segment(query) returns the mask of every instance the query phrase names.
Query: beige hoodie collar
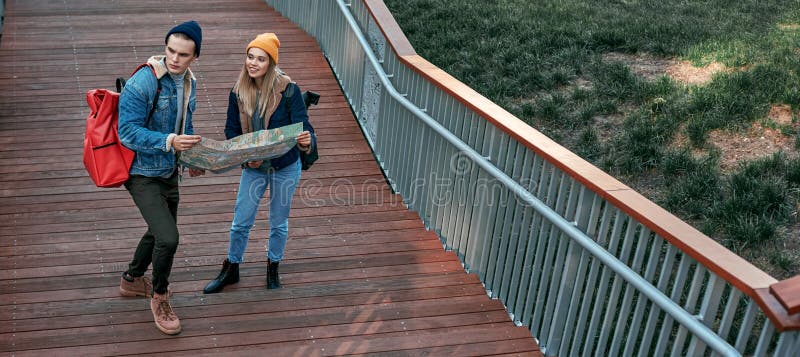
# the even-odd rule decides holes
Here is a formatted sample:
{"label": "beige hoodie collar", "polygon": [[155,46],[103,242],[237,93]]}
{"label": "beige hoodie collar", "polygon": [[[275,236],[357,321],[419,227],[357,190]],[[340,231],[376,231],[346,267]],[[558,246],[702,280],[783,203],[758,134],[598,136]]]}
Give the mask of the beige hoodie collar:
{"label": "beige hoodie collar", "polygon": [[[196,79],[195,78],[191,69],[187,68],[187,72],[184,78],[184,100],[183,102],[186,106],[183,111],[181,129],[179,134],[182,134],[186,132],[186,117],[188,110],[188,106],[191,93],[191,81]],[[148,59],[147,64],[151,66],[154,69],[157,79],[160,79],[169,72],[165,64],[165,55],[160,55],[158,56],[153,56]]]}
{"label": "beige hoodie collar", "polygon": [[[153,56],[148,59],[147,64],[152,66],[156,73],[157,78],[159,79],[168,73],[168,70],[165,63],[165,57],[167,56],[161,55]],[[191,69],[187,68],[187,75],[185,76],[186,80],[196,80]]]}

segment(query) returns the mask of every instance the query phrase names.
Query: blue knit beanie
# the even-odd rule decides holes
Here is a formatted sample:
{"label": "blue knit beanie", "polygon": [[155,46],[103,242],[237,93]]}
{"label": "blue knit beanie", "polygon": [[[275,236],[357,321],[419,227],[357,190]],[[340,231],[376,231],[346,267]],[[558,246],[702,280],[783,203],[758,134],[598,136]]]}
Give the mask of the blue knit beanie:
{"label": "blue knit beanie", "polygon": [[202,38],[202,31],[199,24],[195,20],[190,20],[177,25],[170,30],[167,34],[165,38],[165,44],[167,43],[170,35],[174,33],[182,33],[187,35],[195,44],[195,55],[199,58],[200,53]]}

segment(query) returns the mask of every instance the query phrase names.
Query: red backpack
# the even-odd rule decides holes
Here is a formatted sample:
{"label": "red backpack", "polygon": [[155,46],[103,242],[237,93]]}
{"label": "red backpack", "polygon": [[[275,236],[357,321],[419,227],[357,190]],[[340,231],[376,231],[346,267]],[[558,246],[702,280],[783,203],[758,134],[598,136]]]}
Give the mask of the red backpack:
{"label": "red backpack", "polygon": [[[118,132],[118,107],[120,92],[125,83],[124,79],[117,78],[117,92],[104,89],[94,89],[87,92],[86,97],[90,110],[86,123],[86,128],[84,140],[83,163],[90,177],[97,187],[120,187],[129,177],[129,173],[135,153],[131,150],[123,146],[119,139]],[[155,70],[147,64],[142,64],[133,73],[145,66],[149,66],[155,76]],[[155,98],[156,103],[160,92],[160,83]],[[153,114],[151,110],[148,118]],[[157,106],[154,102],[153,109]]]}

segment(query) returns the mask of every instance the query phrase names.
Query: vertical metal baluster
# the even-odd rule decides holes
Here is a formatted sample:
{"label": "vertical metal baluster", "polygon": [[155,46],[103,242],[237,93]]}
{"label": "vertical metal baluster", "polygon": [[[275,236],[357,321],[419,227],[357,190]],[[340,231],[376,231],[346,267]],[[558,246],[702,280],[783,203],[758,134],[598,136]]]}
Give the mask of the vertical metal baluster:
{"label": "vertical metal baluster", "polygon": [[[543,255],[542,251],[541,232],[543,218],[540,214],[534,213],[533,221],[530,226],[530,232],[528,236],[528,246],[525,263],[528,275],[522,278],[521,285],[525,288],[519,292],[519,300],[521,304],[517,309],[522,311],[522,316],[518,317],[520,321],[531,328],[530,321],[534,302],[531,298],[536,295],[536,288],[535,284],[538,280],[538,266],[537,261]],[[541,157],[535,156],[532,175],[532,185],[536,185],[536,197],[541,197],[542,193],[546,190],[544,182],[547,178],[544,161]],[[530,190],[535,187],[529,187]]]}
{"label": "vertical metal baluster", "polygon": [[798,352],[800,352],[800,331],[785,331],[780,334],[773,356],[778,357],[790,357],[797,356]]}
{"label": "vertical metal baluster", "polygon": [[[514,259],[515,265],[510,278],[509,294],[506,305],[510,312],[514,315],[514,319],[518,319],[521,312],[517,305],[518,298],[525,288],[525,284],[521,281],[525,280],[526,272],[530,268],[527,264],[528,237],[533,217],[533,213],[530,208],[521,202],[518,202],[521,213],[521,218],[515,226],[517,237],[517,242]],[[522,158],[521,163],[520,182],[525,186],[525,181],[530,180],[532,161],[534,161],[534,155],[525,146],[520,146],[521,154]]]}
{"label": "vertical metal baluster", "polygon": [[[702,289],[702,285],[706,274],[706,269],[701,265],[697,263],[695,272],[686,301],[683,306],[685,310],[691,313],[696,311],[696,304]],[[676,356],[683,353],[682,351],[689,331],[681,324],[678,329],[678,335],[674,338],[672,355]]]}
{"label": "vertical metal baluster", "polygon": [[[575,333],[577,317],[582,307],[580,299],[586,288],[586,283],[587,271],[590,266],[590,254],[582,248],[576,246],[579,250],[579,254],[571,255],[572,259],[568,264],[570,267],[577,265],[575,272],[570,274],[574,278],[570,288],[570,301],[565,319],[563,331],[563,338],[559,350],[563,354],[576,354],[577,352],[573,352],[568,350],[572,340],[576,338]],[[578,204],[579,209],[576,214],[575,220],[580,228],[586,232],[588,236],[593,236],[595,232],[596,223],[599,217],[600,209],[600,198],[582,187],[581,190],[581,198]]]}
{"label": "vertical metal baluster", "polygon": [[[651,307],[650,311],[642,338],[642,341],[638,356],[643,357],[652,355],[649,349],[654,347],[651,343],[656,329],[659,323],[658,316],[661,311],[654,303]],[[661,264],[661,271],[659,275],[659,279],[656,287],[661,291],[666,293],[668,283],[670,279],[672,270],[674,266],[675,259],[678,249],[672,245],[668,245],[667,250],[664,256],[664,260]],[[651,348],[644,348],[649,346]],[[661,239],[659,236],[657,239]]]}
{"label": "vertical metal baluster", "polygon": [[[435,140],[432,152],[436,154],[432,159],[433,164],[430,170],[430,180],[429,184],[434,187],[432,209],[431,213],[434,229],[440,235],[440,239],[444,240],[442,229],[444,216],[443,212],[451,196],[447,193],[452,185],[448,180],[451,180],[449,171],[447,169],[447,156],[445,153],[445,144],[443,139],[437,138]],[[456,110],[447,110],[454,105],[455,100],[448,96],[446,100],[447,105],[442,110],[442,114],[447,118],[445,122],[454,122],[459,121],[463,111],[463,107],[459,106]]]}
{"label": "vertical metal baluster", "polygon": [[[400,153],[397,159],[399,168],[398,179],[402,182],[401,186],[404,192],[404,196],[409,203],[412,196],[411,185],[412,178],[410,170],[411,160],[406,160],[410,153],[408,144],[413,142],[415,138],[414,127],[423,125],[418,118],[409,114],[406,119],[402,137],[402,139],[398,144],[398,150]],[[404,67],[401,68],[403,75],[404,82],[403,89],[403,93],[409,94],[406,98],[414,102],[414,89],[416,81],[418,77],[414,72]],[[413,103],[418,105],[418,102]]]}
{"label": "vertical metal baluster", "polygon": [[[681,260],[672,285],[672,291],[670,297],[674,302],[679,303],[680,297],[682,294],[684,285],[694,261],[688,256],[681,254]],[[662,327],[656,347],[655,355],[664,356],[671,341],[671,336],[673,328],[674,320],[670,315],[665,315]]]}
{"label": "vertical metal baluster", "polygon": [[[699,312],[699,316],[705,325],[713,329],[714,322],[719,306],[723,291],[725,287],[725,281],[719,278],[715,274],[710,274],[706,289],[705,289],[703,301]],[[705,343],[696,338],[693,338],[688,350],[688,355],[696,355],[704,353],[707,346]]]}
{"label": "vertical metal baluster", "polygon": [[[631,314],[632,307],[631,305],[634,298],[638,293],[632,285],[626,283],[624,296],[617,317],[617,324],[612,339],[610,350],[613,354],[618,354],[622,343],[625,342],[625,332],[628,326],[627,321]],[[637,235],[631,237],[630,247],[635,253],[629,267],[639,274],[645,257],[647,244],[650,237],[650,231],[645,227],[641,226]],[[640,300],[645,298],[639,295]],[[636,245],[635,249],[632,247]]]}
{"label": "vertical metal baluster", "polygon": [[430,144],[427,135],[432,131],[422,123],[416,120],[411,123],[413,123],[413,136],[408,139],[410,144],[422,149],[418,151],[416,160],[408,160],[413,154],[408,152],[404,161],[408,162],[407,173],[410,206],[412,210],[417,211],[423,218],[425,213],[421,197],[421,192],[422,188],[419,181],[424,177],[420,169],[423,162],[427,160],[427,150],[424,149]]}
{"label": "vertical metal baluster", "polygon": [[756,349],[753,355],[755,357],[761,357],[767,355],[770,343],[775,332],[775,327],[769,321],[765,321],[763,328],[757,343]]}
{"label": "vertical metal baluster", "polygon": [[[421,159],[417,162],[416,175],[416,179],[413,186],[418,193],[417,209],[427,229],[434,230],[432,218],[432,213],[433,209],[432,204],[432,193],[436,187],[431,181],[430,166],[435,156],[436,158],[434,147],[436,142],[434,133],[428,128],[424,133],[422,141],[425,145],[422,151],[426,151],[427,155],[422,155]],[[439,112],[441,95],[438,91],[430,100],[429,104],[432,109],[429,114],[442,122],[444,119]]]}
{"label": "vertical metal baluster", "polygon": [[[518,220],[516,207],[517,197],[513,193],[509,191],[505,201],[501,202],[502,207],[505,211],[504,218],[502,222],[502,229],[499,231],[501,239],[500,250],[498,257],[496,272],[497,280],[497,296],[503,302],[507,301],[508,291],[508,281],[511,275],[511,269],[513,266],[513,259],[515,255],[512,248],[516,246],[517,242],[516,238],[512,235],[512,228]],[[509,140],[508,147],[506,151],[506,155],[499,155],[497,165],[502,171],[513,172],[514,163],[519,143],[513,140]]]}
{"label": "vertical metal baluster", "polygon": [[[453,178],[451,190],[452,192],[452,199],[446,213],[447,222],[446,230],[448,234],[446,241],[448,248],[451,248],[457,241],[460,230],[458,223],[459,211],[464,203],[463,192],[463,186],[467,184],[468,176],[467,174],[468,170],[461,167],[463,157],[460,151],[453,150],[448,157],[448,168]],[[470,125],[463,125],[462,130],[471,130]],[[471,113],[467,113],[467,118],[472,122]]]}
{"label": "vertical metal baluster", "polygon": [[734,322],[736,315],[736,310],[740,303],[742,295],[742,292],[735,288],[730,288],[725,309],[722,316],[717,334],[727,340]]}
{"label": "vertical metal baluster", "polygon": [[[528,301],[530,309],[537,308],[532,311],[532,330],[537,332],[537,336],[543,336],[542,327],[543,326],[542,318],[545,307],[544,303],[546,297],[553,254],[556,250],[557,242],[552,240],[552,234],[555,229],[550,222],[543,217],[541,221],[537,249],[538,254],[535,259],[534,268],[537,272],[531,277],[536,279],[533,285],[535,288],[529,291],[529,297]],[[558,190],[557,180],[558,174],[548,163],[543,163],[543,174],[546,178],[542,180],[543,184],[540,191],[540,197],[545,191],[547,199],[546,204],[551,206],[555,200]],[[535,297],[530,295],[535,293]]]}
{"label": "vertical metal baluster", "polygon": [[[604,321],[614,321],[620,315],[618,312],[619,304],[618,299],[622,290],[627,284],[618,276],[614,273],[614,281],[612,287],[611,292],[608,296],[608,301]],[[639,225],[634,220],[628,220],[628,226],[622,242],[622,247],[620,255],[624,257],[629,255],[635,234]],[[607,352],[606,349],[611,329],[601,329],[596,350],[598,354],[614,353],[612,352]]]}
{"label": "vertical metal baluster", "polygon": [[746,350],[748,342],[750,339],[759,309],[756,303],[751,298],[746,298],[748,305],[744,317],[739,325],[739,332],[734,347],[738,351],[742,352]]}
{"label": "vertical metal baluster", "polygon": [[[504,200],[506,200],[508,196],[507,190],[495,185],[495,180],[489,180],[484,191],[490,196],[497,196],[497,198],[491,200],[496,203],[492,210],[494,213],[489,222],[491,228],[488,232],[491,240],[491,244],[488,251],[488,265],[484,281],[488,290],[490,291],[490,296],[494,298],[497,293],[495,289],[494,278],[498,264],[497,257],[502,238],[498,233],[498,228],[502,230],[501,223],[497,220],[501,220],[505,212],[503,205]],[[498,145],[494,145],[489,154],[493,157],[497,157],[505,145],[504,138],[496,133],[492,127],[492,135],[495,139]]]}
{"label": "vertical metal baluster", "polygon": [[[482,212],[481,222],[483,226],[479,232],[483,241],[479,251],[480,257],[478,270],[480,273],[481,280],[485,282],[487,273],[493,266],[490,267],[489,254],[494,239],[489,235],[493,227],[491,223],[496,215],[497,207],[496,197],[492,197],[487,192],[481,195],[484,204],[488,204],[487,209]],[[490,139],[488,145],[484,144],[484,150],[481,152],[493,152],[494,148],[499,144],[496,140],[495,136],[488,133],[484,133],[484,138],[488,136]],[[483,178],[479,175],[477,180],[483,180],[480,182],[489,182],[488,175],[483,175]],[[481,170],[477,170],[481,174],[485,173]]]}
{"label": "vertical metal baluster", "polygon": [[[577,318],[577,323],[573,337],[573,341],[570,350],[570,354],[577,356],[584,346],[584,343],[591,337],[585,334],[587,324],[590,317],[589,314],[592,310],[592,306],[589,302],[595,299],[591,299],[600,289],[596,284],[598,275],[600,268],[600,262],[596,259],[591,259],[590,269],[586,279],[586,285],[583,293],[580,298],[582,302],[579,307],[579,315]],[[611,221],[612,214],[615,210],[608,205],[603,205],[602,199],[598,197],[599,203],[597,203],[599,211],[602,210],[602,218],[600,218],[599,228],[596,233],[590,235],[597,236],[596,240],[599,244],[603,245],[606,239]]]}
{"label": "vertical metal baluster", "polygon": [[[558,285],[562,277],[565,258],[569,244],[571,241],[561,234],[559,230],[554,227],[548,239],[551,243],[557,245],[557,249],[550,249],[550,251],[556,250],[554,257],[545,261],[552,262],[552,266],[546,266],[544,274],[547,278],[546,285],[548,286],[546,295],[542,294],[537,301],[537,305],[544,311],[541,336],[549,336],[550,329],[555,313],[556,304],[550,304],[546,302],[551,301],[547,298],[558,293]],[[571,199],[573,192],[567,188],[570,184],[569,180],[565,179],[566,174],[559,172],[559,186],[555,212],[561,212],[565,211]],[[557,349],[557,345],[551,347]]]}
{"label": "vertical metal baluster", "polygon": [[[639,347],[641,349],[650,346],[640,343],[633,343],[630,341],[641,341],[640,335],[643,332],[639,329],[642,323],[646,324],[650,321],[644,320],[645,310],[649,301],[645,296],[640,294],[633,312],[631,324],[622,355],[625,356],[633,356],[635,348]],[[652,283],[658,266],[660,261],[660,254],[663,241],[659,236],[653,235],[649,250],[649,259],[647,259],[646,269],[643,275],[644,279]],[[638,249],[642,250],[644,244],[640,244]],[[647,235],[650,235],[649,230]],[[642,237],[645,238],[644,234]]]}
{"label": "vertical metal baluster", "polygon": [[[454,236],[452,242],[452,246],[456,251],[460,258],[464,258],[463,252],[460,248],[465,243],[466,237],[469,233],[472,208],[474,204],[475,200],[470,198],[475,196],[476,176],[475,172],[478,170],[477,166],[470,162],[466,171],[461,176],[460,185],[457,192],[459,199],[456,212],[458,212],[454,221]],[[470,136],[476,136],[476,129],[469,125],[469,130]]]}
{"label": "vertical metal baluster", "polygon": [[[486,239],[491,238],[482,235],[486,226],[491,209],[480,203],[482,200],[485,204],[485,200],[481,195],[480,185],[488,181],[485,175],[482,176],[481,170],[476,168],[471,175],[472,180],[479,186],[475,191],[475,195],[477,198],[474,203],[476,211],[473,215],[474,219],[471,223],[468,249],[471,256],[469,268],[478,267],[479,270],[483,268],[481,264],[483,263],[482,248]],[[487,143],[485,133],[486,124],[483,120],[476,122],[473,148],[480,153],[490,150],[490,143]],[[462,125],[471,125],[475,122],[464,120]],[[486,270],[481,270],[481,278],[485,277]],[[475,118],[473,113],[471,118]],[[463,132],[462,128],[459,132]]]}
{"label": "vertical metal baluster", "polygon": [[[586,335],[586,344],[583,349],[583,356],[587,357],[597,355],[602,355],[603,351],[599,351],[594,347],[599,341],[600,325],[605,322],[603,312],[611,305],[606,301],[609,301],[612,293],[607,292],[609,282],[614,274],[612,270],[603,265],[600,280],[598,284],[598,291],[595,298],[589,326]],[[614,224],[610,235],[608,251],[613,252],[621,242],[622,231],[625,225],[631,225],[626,216],[614,207]]]}

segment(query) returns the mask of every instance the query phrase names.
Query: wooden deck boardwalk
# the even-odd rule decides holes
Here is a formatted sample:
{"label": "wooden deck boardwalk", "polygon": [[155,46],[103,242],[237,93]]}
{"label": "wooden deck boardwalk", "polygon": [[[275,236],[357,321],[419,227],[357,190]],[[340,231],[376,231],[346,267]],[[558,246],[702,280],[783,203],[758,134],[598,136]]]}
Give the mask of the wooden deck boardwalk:
{"label": "wooden deck boardwalk", "polygon": [[[444,251],[436,235],[425,230],[416,213],[407,210],[399,197],[391,193],[320,49],[314,40],[259,0],[209,1],[7,0],[0,49],[0,334],[0,355],[133,355],[153,353],[184,355],[225,354],[287,356],[342,355],[541,355],[527,328],[514,326],[500,301],[489,299],[476,276],[465,274],[455,254]],[[112,88],[115,77],[126,75],[151,55],[163,53],[163,37],[170,26],[189,19],[197,19],[203,27],[202,53],[192,68],[198,78],[197,109],[194,125],[198,134],[222,140],[228,93],[241,67],[244,45],[259,32],[276,32],[282,41],[280,65],[303,88],[323,94],[321,103],[309,112],[319,135],[321,160],[304,174],[290,217],[290,237],[282,270],[283,290],[264,290],[266,207],[260,212],[242,269],[242,281],[215,295],[202,295],[203,284],[215,277],[226,252],[239,171],[184,180],[178,221],[182,237],[172,273],[173,304],[184,328],[178,336],[165,336],[154,327],[147,300],[119,297],[118,280],[146,226],[125,189],[96,189],[83,170],[81,159],[86,110],[85,91],[95,88]]]}

